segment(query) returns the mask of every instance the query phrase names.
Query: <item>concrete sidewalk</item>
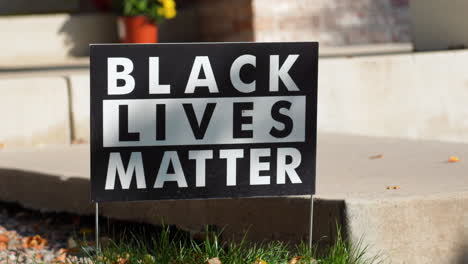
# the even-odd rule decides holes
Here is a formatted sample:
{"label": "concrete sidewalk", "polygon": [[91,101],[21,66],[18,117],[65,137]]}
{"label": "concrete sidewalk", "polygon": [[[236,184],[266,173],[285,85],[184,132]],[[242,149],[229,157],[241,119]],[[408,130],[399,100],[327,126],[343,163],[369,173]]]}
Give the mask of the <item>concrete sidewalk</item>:
{"label": "concrete sidewalk", "polygon": [[[326,242],[336,236],[335,223],[343,223],[345,234],[354,241],[362,240],[370,247],[370,253],[379,252],[394,263],[442,263],[459,264],[466,263],[468,245],[468,144],[443,143],[432,141],[416,141],[329,134],[320,134],[318,143],[317,191],[314,214],[314,239]],[[278,239],[291,240],[306,239],[308,231],[309,197],[288,197],[284,198],[231,199],[196,201],[177,201],[114,203],[104,204],[102,212],[107,216],[159,224],[162,217],[167,222],[192,231],[199,230],[204,224],[227,225],[225,236],[239,235],[248,228],[251,239]],[[89,199],[89,146],[84,145],[48,147],[0,150],[0,200],[15,201],[32,208],[90,214],[94,211]],[[448,156],[458,156],[462,160],[457,163],[447,163]],[[395,185],[397,189],[386,189]]]}

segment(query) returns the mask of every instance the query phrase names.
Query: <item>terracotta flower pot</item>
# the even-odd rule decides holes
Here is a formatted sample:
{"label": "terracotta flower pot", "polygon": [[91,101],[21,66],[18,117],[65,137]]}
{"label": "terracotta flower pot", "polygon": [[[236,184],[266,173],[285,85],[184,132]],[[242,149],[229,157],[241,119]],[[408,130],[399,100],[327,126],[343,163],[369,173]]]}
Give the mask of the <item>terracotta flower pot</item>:
{"label": "terracotta flower pot", "polygon": [[146,16],[134,16],[130,17],[118,17],[118,25],[120,41],[123,43],[158,43],[158,28],[156,24],[148,19]]}

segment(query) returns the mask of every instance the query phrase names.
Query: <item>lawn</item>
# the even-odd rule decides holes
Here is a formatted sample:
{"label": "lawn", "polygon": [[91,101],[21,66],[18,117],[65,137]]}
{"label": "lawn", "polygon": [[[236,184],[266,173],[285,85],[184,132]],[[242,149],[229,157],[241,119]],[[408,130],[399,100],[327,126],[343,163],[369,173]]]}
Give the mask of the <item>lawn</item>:
{"label": "lawn", "polygon": [[159,234],[152,236],[143,231],[131,234],[121,235],[119,239],[110,240],[103,244],[101,249],[96,255],[93,249],[84,247],[87,254],[87,262],[109,264],[217,264],[348,264],[372,264],[383,263],[379,256],[370,257],[366,255],[367,247],[359,243],[353,245],[339,235],[334,243],[324,249],[318,250],[316,246],[311,249],[304,243],[293,245],[277,241],[261,243],[254,243],[243,240],[239,242],[221,242],[218,233],[206,231],[203,240],[196,240],[179,231],[164,226]]}

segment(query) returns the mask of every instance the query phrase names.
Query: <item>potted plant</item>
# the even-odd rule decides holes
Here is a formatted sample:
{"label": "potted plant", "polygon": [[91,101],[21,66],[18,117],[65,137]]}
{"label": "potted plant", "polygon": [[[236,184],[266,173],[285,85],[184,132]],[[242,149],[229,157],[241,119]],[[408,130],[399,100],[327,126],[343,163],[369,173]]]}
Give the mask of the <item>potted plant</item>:
{"label": "potted plant", "polygon": [[114,0],[114,7],[119,15],[118,20],[118,25],[120,41],[124,43],[158,43],[158,25],[166,19],[173,19],[176,15],[176,9],[175,0]]}

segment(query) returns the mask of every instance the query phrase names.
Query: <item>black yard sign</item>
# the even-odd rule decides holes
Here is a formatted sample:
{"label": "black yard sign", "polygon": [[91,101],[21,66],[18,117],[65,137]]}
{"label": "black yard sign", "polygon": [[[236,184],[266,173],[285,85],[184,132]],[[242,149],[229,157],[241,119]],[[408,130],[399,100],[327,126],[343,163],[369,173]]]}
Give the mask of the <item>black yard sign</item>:
{"label": "black yard sign", "polygon": [[91,168],[92,198],[93,202],[176,199],[195,199],[296,195],[314,194],[315,188],[318,43],[211,43],[199,44],[91,45]]}

